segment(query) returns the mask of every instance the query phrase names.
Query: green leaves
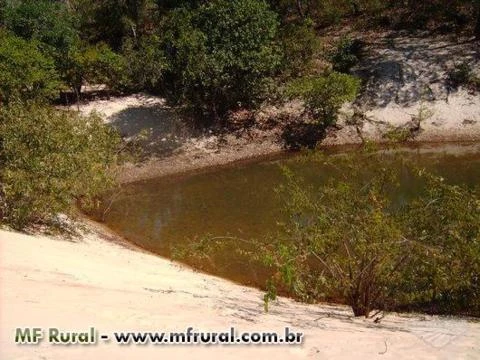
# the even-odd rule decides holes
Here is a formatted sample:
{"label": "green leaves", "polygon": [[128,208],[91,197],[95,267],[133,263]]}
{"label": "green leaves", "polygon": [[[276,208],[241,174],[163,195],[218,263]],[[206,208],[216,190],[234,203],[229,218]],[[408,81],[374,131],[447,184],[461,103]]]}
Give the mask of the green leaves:
{"label": "green leaves", "polygon": [[86,82],[92,84],[104,84],[108,85],[110,89],[120,89],[126,86],[128,82],[126,71],[126,63],[124,58],[114,52],[104,43],[100,43],[94,46],[84,44],[71,50],[65,60],[66,64],[63,75],[66,82],[79,94],[82,85]]}
{"label": "green leaves", "polygon": [[125,59],[126,67],[126,71],[130,80],[128,85],[131,89],[138,90],[146,89],[150,91],[158,90],[161,86],[165,73],[169,67],[160,37],[154,35],[142,37],[138,42],[133,39],[129,39],[124,43],[122,51]]}
{"label": "green leaves", "polygon": [[39,49],[40,44],[35,41],[27,41],[0,30],[0,103],[7,103],[13,99],[36,99],[40,100],[51,99],[57,96],[60,83],[58,75],[55,70],[54,61],[51,57],[44,55]]}
{"label": "green leaves", "polygon": [[0,178],[1,182],[0,199],[0,209],[1,221],[17,228],[22,228],[33,222],[49,222],[56,214],[69,212],[74,201],[78,201],[86,206],[93,205],[96,197],[111,188],[114,184],[113,172],[117,157],[116,151],[119,144],[119,138],[113,129],[104,125],[99,117],[94,115],[84,118],[74,113],[58,110],[33,103],[13,103],[8,106],[0,108]]}
{"label": "green leaves", "polygon": [[333,66],[333,70],[344,73],[348,73],[352,67],[358,63],[361,50],[362,44],[359,40],[348,38],[350,37],[342,37],[338,42],[334,50],[328,54],[329,59]]}
{"label": "green leaves", "polygon": [[287,76],[296,77],[303,75],[311,71],[313,57],[319,45],[319,41],[314,28],[314,23],[310,20],[305,20],[299,23],[288,23],[280,28],[280,40],[283,51],[283,58],[282,67],[283,71]]}
{"label": "green leaves", "polygon": [[24,0],[12,2],[5,8],[5,24],[7,28],[18,36],[28,40],[33,39],[43,43],[51,47],[60,53],[65,54],[68,50],[77,40],[78,35],[74,27],[75,23],[75,19],[62,2],[43,0]]}
{"label": "green leaves", "polygon": [[240,106],[250,106],[261,97],[265,80],[274,74],[280,65],[281,56],[275,40],[278,28],[276,14],[269,9],[265,2],[257,0],[235,1],[215,0],[192,10],[178,9],[171,11],[164,25],[167,58],[171,68],[169,76],[171,93],[178,99],[182,99],[194,106],[217,118],[222,117],[227,111]]}
{"label": "green leaves", "polygon": [[[424,171],[408,170],[425,180],[425,192],[400,209],[394,208],[390,202],[390,191],[398,184],[402,169],[388,165],[392,158],[378,155],[349,155],[319,160],[330,164],[332,171],[342,170],[336,179],[316,188],[308,188],[290,170],[286,170],[286,181],[281,192],[285,200],[285,209],[290,221],[284,225],[276,242],[263,248],[268,262],[280,275],[272,278],[279,285],[287,286],[296,296],[307,301],[318,300],[334,300],[350,304],[356,316],[367,315],[374,309],[419,309],[449,313],[480,314],[480,196],[477,192],[462,186],[449,185],[441,178]],[[359,156],[368,156],[360,161]]]}
{"label": "green leaves", "polygon": [[336,72],[331,72],[323,76],[302,78],[292,81],[289,85],[287,91],[287,96],[297,96],[303,99],[305,103],[306,110],[312,113],[312,114],[322,126],[329,126],[335,124],[337,117],[337,113],[343,103],[354,100],[360,87],[360,80],[352,76]]}

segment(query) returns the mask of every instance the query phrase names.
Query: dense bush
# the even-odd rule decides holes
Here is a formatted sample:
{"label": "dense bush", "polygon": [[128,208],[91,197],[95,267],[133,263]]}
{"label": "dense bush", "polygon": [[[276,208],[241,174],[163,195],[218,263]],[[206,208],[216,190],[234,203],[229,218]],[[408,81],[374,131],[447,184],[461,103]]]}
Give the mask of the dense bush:
{"label": "dense bush", "polygon": [[[30,0],[24,0],[17,2],[13,2],[5,8],[5,26],[21,38],[36,40],[39,48],[45,55],[55,60],[55,67],[64,82],[68,85],[79,95],[82,85],[87,82],[105,84],[111,89],[124,89],[127,83],[124,60],[120,55],[114,52],[104,42],[98,42],[93,45],[81,40],[80,36],[86,36],[77,29],[79,21],[76,15],[64,3],[47,0],[34,1]],[[78,6],[83,2],[79,1],[72,4]],[[97,9],[90,2],[91,9]],[[83,8],[84,10],[86,4],[82,3]]]}
{"label": "dense bush", "polygon": [[314,116],[323,127],[335,124],[338,111],[343,103],[354,100],[357,94],[360,84],[358,79],[350,75],[334,72],[332,72],[326,75],[318,77],[314,77],[302,78],[292,81],[289,86],[287,93],[291,96],[297,96],[303,99],[305,103],[306,110]]}
{"label": "dense bush", "polygon": [[64,3],[50,0],[23,0],[8,2],[4,12],[5,24],[6,28],[24,39],[34,39],[52,48],[52,51],[58,52],[59,56],[66,53],[77,40],[78,35],[75,26],[75,18],[68,10]]}
{"label": "dense bush", "polygon": [[[402,214],[401,221],[404,228],[404,238],[415,241],[417,257],[413,258],[397,285],[399,292],[404,296],[399,298],[400,303],[414,304],[421,308],[426,303],[426,310],[445,313],[463,313],[480,316],[480,194],[474,190],[470,190],[462,186],[451,186],[443,178],[426,173],[419,174],[426,181],[426,190],[423,196],[416,199],[410,203]],[[415,282],[405,280],[415,278]]]}
{"label": "dense bush", "polygon": [[113,129],[104,125],[100,119],[94,115],[84,118],[74,113],[58,110],[33,103],[13,103],[0,109],[0,221],[20,229],[33,222],[48,222],[58,213],[69,212],[74,201],[91,206],[95,197],[110,188],[113,183],[113,171],[117,156],[116,150],[120,140]]}
{"label": "dense bush", "polygon": [[193,10],[182,9],[173,11],[165,25],[167,59],[171,67],[167,84],[177,99],[182,98],[194,106],[217,119],[221,118],[228,110],[242,106],[250,106],[261,97],[265,80],[279,68],[281,56],[275,41],[278,27],[277,15],[269,9],[265,2],[258,0],[235,1],[215,0]]}
{"label": "dense bush", "polygon": [[402,263],[403,254],[410,254],[410,244],[402,241],[401,228],[389,214],[390,203],[387,192],[394,175],[388,169],[371,165],[372,172],[367,178],[363,172],[365,162],[357,162],[353,159],[336,159],[334,166],[341,164],[343,174],[338,174],[339,178],[330,180],[323,186],[316,188],[309,188],[289,170],[285,168],[286,180],[282,190],[285,201],[285,210],[289,219],[277,241],[267,248],[266,255],[267,264],[277,269],[281,275],[277,280],[284,284],[296,295],[305,301],[311,302],[320,299],[345,302],[351,306],[356,316],[368,315],[371,310],[378,307],[386,286],[395,282],[399,272],[391,271]]}
{"label": "dense bush", "polygon": [[27,41],[3,31],[0,30],[0,103],[7,103],[14,98],[26,100],[29,99],[39,99],[37,100],[52,99],[58,95],[58,88],[60,84],[59,77],[55,69],[54,60],[50,57],[42,53],[39,49],[39,43],[35,41]]}
{"label": "dense bush", "polygon": [[81,88],[85,83],[94,84],[106,84],[111,89],[123,89],[128,83],[125,60],[122,56],[114,52],[105,44],[100,43],[94,46],[90,46],[86,44],[77,47],[71,50],[65,60],[68,64],[63,75],[65,81],[74,91],[78,97],[81,92]]}
{"label": "dense bush", "polygon": [[359,61],[360,55],[362,48],[362,43],[356,39],[352,39],[348,37],[342,37],[336,45],[334,50],[329,53],[329,59],[332,64],[334,70],[339,72],[348,73],[352,67],[356,65]]}
{"label": "dense bush", "polygon": [[122,53],[125,59],[125,68],[129,81],[128,87],[133,90],[141,90],[145,89],[149,91],[158,91],[161,87],[164,74],[168,67],[165,54],[160,37],[155,35],[143,36],[138,42],[132,38],[127,39],[124,44],[122,49]]}
{"label": "dense bush", "polygon": [[280,39],[283,51],[283,65],[282,67],[284,74],[294,77],[303,75],[310,71],[314,54],[318,47],[318,39],[311,20],[305,20],[298,23],[289,23],[282,27],[280,31]]}
{"label": "dense bush", "polygon": [[[368,316],[371,310],[411,309],[439,313],[459,313],[480,316],[480,194],[465,187],[449,185],[441,178],[425,172],[412,169],[410,174],[424,179],[425,192],[403,207],[393,206],[390,193],[400,180],[401,169],[387,165],[392,158],[371,156],[368,160],[352,157],[335,158],[335,164],[322,157],[320,161],[329,163],[338,178],[318,187],[308,187],[290,171],[286,170],[287,181],[282,190],[289,220],[273,244],[265,247],[265,262],[279,273],[273,277],[274,283],[286,285],[292,292],[306,301],[327,300],[344,302],[350,305],[357,316]],[[274,297],[275,292],[271,291],[268,296]]]}
{"label": "dense bush", "polygon": [[129,17],[127,4],[135,4],[139,1],[98,0],[69,0],[70,5],[78,16],[78,28],[83,40],[90,44],[94,44],[100,42],[106,43],[116,51],[120,50],[122,44],[125,37],[132,35],[132,21]]}
{"label": "dense bush", "polygon": [[480,79],[473,71],[471,67],[468,63],[462,63],[455,66],[448,74],[448,83],[453,89],[457,89],[462,86],[473,91],[480,90]]}

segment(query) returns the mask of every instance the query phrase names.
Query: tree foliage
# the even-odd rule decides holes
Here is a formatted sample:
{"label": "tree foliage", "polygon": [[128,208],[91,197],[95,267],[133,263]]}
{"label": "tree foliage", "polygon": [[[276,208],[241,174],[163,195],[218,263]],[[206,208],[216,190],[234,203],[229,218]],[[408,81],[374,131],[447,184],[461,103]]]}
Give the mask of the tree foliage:
{"label": "tree foliage", "polygon": [[85,83],[94,84],[106,84],[111,89],[120,89],[128,85],[127,73],[125,75],[126,66],[124,57],[114,52],[105,44],[101,43],[94,46],[84,44],[72,49],[65,60],[69,64],[65,67],[63,75],[65,81],[75,92],[78,97],[81,92],[81,88]]}
{"label": "tree foliage", "polygon": [[291,77],[296,77],[304,75],[311,70],[313,57],[319,46],[319,42],[315,31],[313,21],[308,19],[298,22],[288,23],[281,27],[279,35],[281,45],[282,45],[283,56],[282,67],[283,73]]}
{"label": "tree foliage", "polygon": [[[308,187],[289,170],[285,170],[286,182],[281,190],[285,198],[285,209],[289,219],[274,243],[265,247],[265,263],[278,271],[273,283],[283,284],[305,301],[329,300],[345,302],[351,306],[356,316],[368,316],[372,310],[419,309],[443,313],[465,313],[478,316],[480,312],[480,245],[480,197],[478,193],[463,186],[449,185],[441,178],[427,172],[411,169],[412,174],[424,179],[425,192],[402,207],[392,205],[391,191],[399,183],[401,170],[388,165],[392,158],[367,155],[370,159],[360,161],[356,156],[337,157],[330,164],[337,177],[318,187]],[[271,291],[267,299],[275,298],[275,293]]]}
{"label": "tree foliage", "polygon": [[123,46],[122,51],[125,61],[125,70],[129,82],[128,85],[130,89],[139,90],[146,90],[154,92],[158,92],[162,87],[165,73],[169,67],[163,47],[161,38],[156,35],[149,35],[137,40],[133,38],[127,39]]}
{"label": "tree foliage", "polygon": [[0,30],[0,103],[7,103],[13,99],[27,100],[32,99],[43,100],[55,98],[58,94],[58,89],[60,85],[59,77],[56,71],[53,58],[46,55],[39,50],[40,44],[36,41],[28,41],[8,33]]}
{"label": "tree foliage", "polygon": [[18,36],[27,39],[33,39],[45,45],[49,46],[61,56],[65,54],[73,45],[77,41],[78,35],[75,26],[75,17],[62,2],[47,0],[22,0],[20,1],[9,2],[5,9],[4,21],[7,28]]}
{"label": "tree foliage", "polygon": [[167,57],[171,67],[169,76],[172,92],[217,118],[222,116],[226,111],[239,106],[248,106],[260,98],[265,80],[274,74],[280,63],[280,55],[275,41],[278,25],[275,13],[270,10],[265,2],[257,0],[233,1],[215,0],[193,10],[179,9],[172,12],[165,26]]}
{"label": "tree foliage", "polygon": [[[422,171],[419,175],[426,180],[426,190],[423,196],[416,199],[409,204],[401,216],[401,220],[406,238],[415,241],[420,251],[417,257],[412,259],[402,278],[398,283],[399,290],[406,293],[402,301],[419,304],[429,304],[427,310],[448,313],[460,313],[465,312],[476,316],[480,315],[480,195],[477,190],[470,190],[462,186],[455,186],[448,184],[443,178]],[[415,282],[405,282],[407,278],[415,279]]]}
{"label": "tree foliage", "polygon": [[351,70],[350,69],[358,63],[360,59],[360,54],[362,47],[362,43],[358,40],[347,37],[342,37],[337,43],[334,50],[329,53],[328,56],[330,61],[333,65],[333,70],[340,72],[347,73]]}
{"label": "tree foliage", "polygon": [[84,118],[74,113],[58,110],[31,102],[27,103],[13,103],[0,109],[0,222],[19,228],[35,222],[49,222],[57,213],[69,213],[75,200],[87,205],[93,205],[93,200],[113,185],[114,181],[113,172],[117,157],[118,137],[113,129],[104,125],[101,119],[94,115]]}
{"label": "tree foliage", "polygon": [[303,99],[305,103],[306,110],[310,112],[318,121],[324,127],[335,124],[338,111],[343,103],[354,100],[359,89],[360,84],[360,80],[350,75],[335,72],[331,72],[323,76],[300,78],[292,81],[288,86],[287,94],[292,97],[299,97]]}

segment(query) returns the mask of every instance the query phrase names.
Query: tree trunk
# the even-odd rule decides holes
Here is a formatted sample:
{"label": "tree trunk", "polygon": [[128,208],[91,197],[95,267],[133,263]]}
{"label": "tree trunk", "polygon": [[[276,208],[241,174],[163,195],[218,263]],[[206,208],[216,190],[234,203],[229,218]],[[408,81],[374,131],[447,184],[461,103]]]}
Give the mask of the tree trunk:
{"label": "tree trunk", "polygon": [[363,316],[367,318],[368,318],[370,311],[368,302],[368,299],[365,298],[365,294],[362,294],[362,291],[361,291],[356,290],[350,297],[350,305],[354,314],[355,317],[358,317]]}
{"label": "tree trunk", "polygon": [[370,312],[369,308],[362,303],[362,301],[358,301],[356,304],[352,304],[351,306],[355,317],[359,317],[363,316],[366,318],[368,318]]}

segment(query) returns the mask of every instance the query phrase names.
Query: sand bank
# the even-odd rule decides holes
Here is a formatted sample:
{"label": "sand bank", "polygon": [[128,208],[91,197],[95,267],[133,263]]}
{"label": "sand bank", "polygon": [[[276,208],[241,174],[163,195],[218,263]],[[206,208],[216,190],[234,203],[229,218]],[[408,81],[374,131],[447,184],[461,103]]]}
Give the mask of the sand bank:
{"label": "sand bank", "polygon": [[[346,307],[322,305],[305,305],[283,298],[266,314],[263,309],[261,291],[233,284],[224,280],[195,272],[165,259],[132,249],[93,233],[72,241],[0,231],[0,304],[1,314],[0,359],[72,359],[213,359],[262,359],[266,358],[285,359],[475,359],[480,356],[480,324],[462,319],[407,315],[388,315],[377,324],[370,320],[352,318],[350,310]],[[190,326],[203,331],[221,331],[235,325],[239,331],[283,331],[285,326],[306,333],[303,346],[259,346],[164,346],[142,345],[119,346],[113,342],[87,346],[82,345],[63,346],[46,344],[23,346],[14,344],[14,328],[29,326],[46,328],[57,327],[66,330],[82,330],[94,326],[101,334],[116,331],[181,331]]]}

